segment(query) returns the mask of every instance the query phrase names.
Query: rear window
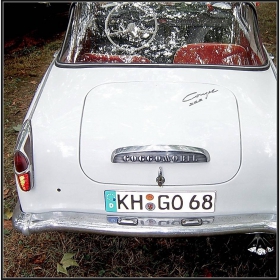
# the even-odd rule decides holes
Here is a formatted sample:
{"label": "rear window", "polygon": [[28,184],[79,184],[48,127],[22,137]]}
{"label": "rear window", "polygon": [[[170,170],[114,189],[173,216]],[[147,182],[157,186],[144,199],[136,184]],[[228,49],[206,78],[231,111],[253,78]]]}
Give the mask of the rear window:
{"label": "rear window", "polygon": [[72,10],[70,22],[60,57],[60,62],[72,64],[82,63],[93,64],[176,64],[247,66],[260,66],[265,64],[267,59],[259,37],[256,17],[253,5],[248,3],[225,2],[108,2],[78,2]]}

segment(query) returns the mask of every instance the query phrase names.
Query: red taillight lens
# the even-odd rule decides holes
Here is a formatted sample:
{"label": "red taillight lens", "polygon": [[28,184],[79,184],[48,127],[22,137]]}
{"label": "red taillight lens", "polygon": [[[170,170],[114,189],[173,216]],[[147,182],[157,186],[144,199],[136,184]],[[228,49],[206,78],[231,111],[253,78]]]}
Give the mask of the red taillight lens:
{"label": "red taillight lens", "polygon": [[[29,191],[31,188],[30,177],[30,173],[28,170],[29,165],[29,161],[28,160],[22,152],[18,151],[15,152],[14,161],[15,169],[16,173],[22,173],[20,174],[15,174],[17,175],[18,183],[20,187],[23,191]],[[23,173],[24,171],[28,171],[27,172]]]}
{"label": "red taillight lens", "polygon": [[32,135],[31,122],[28,118],[23,124],[20,133],[19,133],[15,149],[14,158],[14,168],[16,180],[17,187],[24,191],[28,191],[32,189],[34,185],[34,169],[33,164],[32,141]]}
{"label": "red taillight lens", "polygon": [[29,191],[31,189],[30,180],[30,173],[28,172],[29,173],[24,173],[20,175],[17,175],[18,181],[20,188],[24,191]]}
{"label": "red taillight lens", "polygon": [[29,164],[27,159],[23,154],[22,152],[18,151],[16,151],[15,154],[14,159],[14,163],[16,172],[20,173],[24,171],[28,168],[28,164]]}

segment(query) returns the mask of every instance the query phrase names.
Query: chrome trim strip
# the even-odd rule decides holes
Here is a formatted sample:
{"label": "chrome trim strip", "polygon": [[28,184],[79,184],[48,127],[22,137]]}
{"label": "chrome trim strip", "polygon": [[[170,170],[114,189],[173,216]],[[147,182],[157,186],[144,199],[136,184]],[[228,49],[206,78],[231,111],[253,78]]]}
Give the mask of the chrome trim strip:
{"label": "chrome trim strip", "polygon": [[111,68],[117,67],[115,68],[139,68],[138,70],[141,68],[182,68],[197,69],[202,68],[200,69],[222,70],[226,70],[249,71],[264,71],[269,69],[270,64],[267,60],[267,63],[261,66],[228,66],[218,65],[196,64],[142,64],[130,63],[132,64],[124,63],[110,63],[110,65],[107,63],[103,64],[99,63],[70,63],[60,62],[56,58],[55,65],[60,68],[98,68],[102,67]]}
{"label": "chrome trim strip", "polygon": [[[167,220],[168,218],[132,217],[122,216],[114,217],[100,214],[69,212],[51,212],[35,214],[21,212],[20,203],[18,202],[14,210],[13,219],[13,225],[15,229],[26,235],[37,232],[54,231],[64,231],[87,232],[101,234],[123,236],[160,237],[206,236],[223,234],[244,233],[276,233],[277,223],[277,214],[251,214],[208,217],[202,218],[202,225],[193,226],[181,225],[180,220],[191,221],[199,218],[189,217],[171,218],[169,223],[154,224],[156,222]],[[130,220],[135,221],[134,225],[119,225],[118,220],[121,217],[126,221]],[[109,223],[108,217],[112,218]],[[138,223],[135,225],[137,219]],[[148,221],[146,223],[141,221]]]}
{"label": "chrome trim strip", "polygon": [[113,151],[111,157],[111,161],[114,163],[187,163],[210,162],[210,156],[208,152],[204,149],[200,148],[181,145],[148,145],[146,146],[130,146],[118,148]]}

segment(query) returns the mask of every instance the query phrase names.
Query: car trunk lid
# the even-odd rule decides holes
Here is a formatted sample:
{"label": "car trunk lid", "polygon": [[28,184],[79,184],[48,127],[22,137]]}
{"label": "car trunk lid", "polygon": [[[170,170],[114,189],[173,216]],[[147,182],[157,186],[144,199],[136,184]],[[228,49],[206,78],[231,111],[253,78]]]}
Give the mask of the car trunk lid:
{"label": "car trunk lid", "polygon": [[[85,174],[94,181],[106,184],[129,185],[158,185],[156,181],[160,166],[165,178],[165,185],[175,186],[180,185],[215,184],[225,182],[233,178],[238,171],[241,163],[241,143],[237,100],[231,91],[219,85],[203,83],[165,82],[124,82],[102,84],[92,89],[87,95],[85,99],[81,123],[80,138],[80,165]],[[192,149],[185,153],[185,160],[174,160],[176,155],[180,156],[175,150],[179,149]],[[199,155],[204,154],[206,160],[198,161]],[[120,154],[119,159],[114,162],[115,154]],[[136,161],[130,160],[134,154],[136,156]],[[167,154],[168,160],[163,159]],[[140,153],[135,154],[135,150]]]}

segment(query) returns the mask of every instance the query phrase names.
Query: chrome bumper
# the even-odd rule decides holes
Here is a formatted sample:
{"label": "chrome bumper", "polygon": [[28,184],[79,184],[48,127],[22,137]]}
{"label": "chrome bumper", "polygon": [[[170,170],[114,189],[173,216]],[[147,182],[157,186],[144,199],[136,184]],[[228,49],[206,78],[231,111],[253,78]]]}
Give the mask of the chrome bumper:
{"label": "chrome bumper", "polygon": [[198,218],[154,218],[130,217],[118,216],[71,212],[52,212],[36,214],[26,213],[21,211],[20,203],[18,202],[14,210],[13,217],[13,224],[14,228],[26,235],[37,232],[50,231],[67,231],[86,232],[110,235],[123,236],[161,237],[205,236],[213,235],[239,233],[276,233],[277,221],[277,216],[274,214],[250,214],[230,216],[221,216]]}

